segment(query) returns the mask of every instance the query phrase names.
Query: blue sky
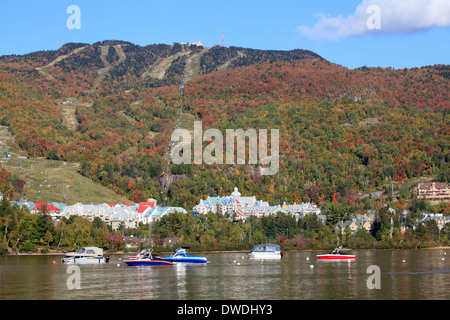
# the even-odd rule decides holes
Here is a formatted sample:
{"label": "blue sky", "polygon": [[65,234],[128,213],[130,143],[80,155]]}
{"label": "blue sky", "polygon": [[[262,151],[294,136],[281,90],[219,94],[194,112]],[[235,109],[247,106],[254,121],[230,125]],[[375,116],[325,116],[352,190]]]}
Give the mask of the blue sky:
{"label": "blue sky", "polygon": [[[450,0],[318,0],[314,1],[290,0],[268,1],[263,0],[197,1],[90,0],[15,0],[0,3],[0,54],[23,54],[40,50],[54,50],[69,42],[93,43],[99,41],[112,39],[129,41],[139,45],[165,43],[202,41],[205,46],[219,45],[221,41],[221,29],[225,32],[226,46],[236,46],[259,49],[290,50],[299,48],[313,51],[330,61],[349,68],[364,66],[375,66],[401,68],[409,68],[437,64],[450,64]],[[66,12],[69,5],[77,5],[81,11],[80,17],[81,29],[70,30],[65,23],[71,15]],[[369,6],[376,6],[380,11],[367,11]],[[368,20],[373,24],[371,28],[367,27]]]}

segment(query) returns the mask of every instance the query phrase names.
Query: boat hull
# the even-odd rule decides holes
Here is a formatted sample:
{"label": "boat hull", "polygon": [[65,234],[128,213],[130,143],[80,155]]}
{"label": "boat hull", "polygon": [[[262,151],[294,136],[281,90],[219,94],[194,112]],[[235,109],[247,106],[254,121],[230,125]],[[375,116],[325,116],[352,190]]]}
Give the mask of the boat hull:
{"label": "boat hull", "polygon": [[109,258],[79,258],[67,257],[69,258],[65,258],[61,259],[61,262],[65,264],[98,264],[107,263],[109,262]]}
{"label": "boat hull", "polygon": [[187,254],[187,250],[191,248],[190,247],[182,246],[183,247],[177,249],[171,256],[164,257],[161,259],[175,263],[207,263],[207,258],[203,256],[191,255]]}
{"label": "boat hull", "polygon": [[318,260],[319,259],[332,260],[352,260],[356,259],[356,256],[352,255],[341,255],[343,254],[337,255],[329,254],[325,254],[323,255],[317,255]]}
{"label": "boat hull", "polygon": [[250,259],[278,260],[282,258],[282,253],[280,249],[280,246],[276,244],[259,244],[254,246],[253,247],[251,253],[247,254]]}
{"label": "boat hull", "polygon": [[251,253],[247,256],[251,259],[258,259],[273,260],[277,260],[281,259],[281,254],[279,253]]}
{"label": "boat hull", "polygon": [[143,259],[131,259],[133,260],[128,260],[123,262],[129,266],[172,266],[173,264],[172,262],[163,260]]}
{"label": "boat hull", "polygon": [[182,258],[176,257],[178,258],[173,258],[167,257],[169,258],[162,258],[166,261],[169,261],[173,263],[195,263],[199,264],[203,263],[207,263],[207,259],[203,257],[190,257]]}

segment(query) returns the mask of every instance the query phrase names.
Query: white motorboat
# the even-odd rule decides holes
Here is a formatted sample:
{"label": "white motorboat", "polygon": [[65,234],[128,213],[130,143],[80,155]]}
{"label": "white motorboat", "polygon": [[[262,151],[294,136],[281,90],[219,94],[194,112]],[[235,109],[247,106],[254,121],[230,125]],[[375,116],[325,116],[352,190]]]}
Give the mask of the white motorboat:
{"label": "white motorboat", "polygon": [[251,259],[271,259],[275,260],[277,259],[281,259],[282,255],[281,250],[279,245],[275,244],[258,244],[260,245],[255,245],[252,249],[251,253],[247,256]]}
{"label": "white motorboat", "polygon": [[84,247],[76,252],[72,252],[66,253],[66,257],[62,259],[62,263],[69,264],[90,264],[109,263],[109,257],[103,257],[103,249],[96,247]]}

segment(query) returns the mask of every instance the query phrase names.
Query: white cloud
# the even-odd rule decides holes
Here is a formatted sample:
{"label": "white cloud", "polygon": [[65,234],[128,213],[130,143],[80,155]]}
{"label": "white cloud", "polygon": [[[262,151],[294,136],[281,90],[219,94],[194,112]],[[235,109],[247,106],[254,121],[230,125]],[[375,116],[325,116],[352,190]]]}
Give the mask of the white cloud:
{"label": "white cloud", "polygon": [[[313,27],[301,26],[298,27],[299,32],[311,39],[329,39],[334,40],[371,33],[401,33],[418,31],[427,29],[435,26],[442,27],[450,27],[450,0],[364,0],[356,7],[354,15],[332,17],[322,14],[317,15],[318,20]],[[374,8],[379,10],[374,12]]]}

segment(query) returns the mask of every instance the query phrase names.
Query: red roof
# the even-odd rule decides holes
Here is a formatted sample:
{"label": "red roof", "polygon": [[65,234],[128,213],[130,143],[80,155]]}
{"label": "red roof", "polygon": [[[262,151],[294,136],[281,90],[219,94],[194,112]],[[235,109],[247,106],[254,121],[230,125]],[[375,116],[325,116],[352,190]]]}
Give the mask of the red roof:
{"label": "red roof", "polygon": [[138,213],[142,213],[149,207],[153,208],[155,206],[155,202],[153,201],[151,202],[140,202],[139,206],[137,210]]}
{"label": "red roof", "polygon": [[36,206],[32,209],[35,211],[39,211],[45,206],[47,206],[47,210],[45,211],[46,213],[51,212],[60,212],[60,209],[56,207],[51,204],[43,203],[45,202],[39,202],[41,203],[36,203]]}

